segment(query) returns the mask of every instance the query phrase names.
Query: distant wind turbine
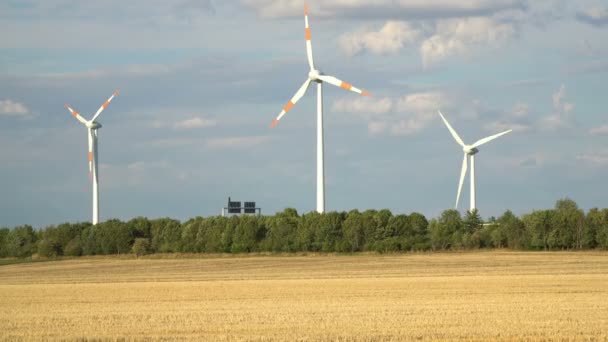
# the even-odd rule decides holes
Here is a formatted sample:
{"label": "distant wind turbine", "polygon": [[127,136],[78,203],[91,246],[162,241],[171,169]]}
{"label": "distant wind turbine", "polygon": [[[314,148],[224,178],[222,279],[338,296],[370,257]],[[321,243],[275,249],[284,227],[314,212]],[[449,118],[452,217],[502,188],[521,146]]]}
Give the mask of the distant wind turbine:
{"label": "distant wind turbine", "polygon": [[326,75],[315,68],[312,52],[311,37],[311,33],[308,20],[308,5],[305,3],[304,13],[305,17],[305,31],[307,58],[310,69],[308,77],[304,83],[270,126],[274,127],[281,119],[304,95],[312,82],[317,83],[317,212],[322,213],[325,211],[324,153],[323,114],[323,95],[322,86],[324,82],[366,96],[370,96],[370,94],[347,83],[340,80],[333,76]]}
{"label": "distant wind turbine", "polygon": [[461,146],[464,152],[464,156],[456,201],[456,208],[458,208],[459,197],[460,197],[462,187],[467,170],[467,161],[469,156],[471,160],[470,187],[470,211],[476,210],[475,185],[475,154],[479,153],[478,147],[479,147],[499,137],[511,132],[511,129],[479,140],[471,145],[466,145],[457,133],[452,127],[440,111],[439,114],[456,142]]}
{"label": "distant wind turbine", "polygon": [[98,178],[98,154],[97,150],[98,142],[98,130],[103,126],[95,120],[107,107],[114,97],[118,95],[118,90],[116,90],[110,98],[101,106],[92,119],[88,121],[82,117],[79,113],[66,104],[66,108],[71,112],[74,117],[87,127],[88,137],[88,155],[90,176],[93,184],[93,200],[92,223],[94,225],[98,224],[99,218],[99,209]]}

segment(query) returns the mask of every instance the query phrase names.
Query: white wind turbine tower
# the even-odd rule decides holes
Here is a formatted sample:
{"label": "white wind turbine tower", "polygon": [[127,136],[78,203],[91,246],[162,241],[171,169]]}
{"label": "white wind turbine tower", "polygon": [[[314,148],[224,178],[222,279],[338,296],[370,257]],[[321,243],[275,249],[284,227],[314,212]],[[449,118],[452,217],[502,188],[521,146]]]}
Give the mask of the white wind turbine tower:
{"label": "white wind turbine tower", "polygon": [[88,121],[82,117],[79,113],[66,104],[66,108],[71,112],[74,117],[87,127],[88,137],[88,155],[90,176],[93,184],[93,198],[92,221],[93,226],[97,224],[99,220],[99,209],[98,178],[98,155],[97,151],[98,141],[98,134],[97,130],[103,126],[95,121],[98,117],[109,104],[114,97],[118,95],[118,90],[116,90],[108,100],[101,106],[92,119]]}
{"label": "white wind turbine tower", "polygon": [[487,143],[501,136],[511,132],[513,130],[508,130],[479,140],[471,145],[466,145],[439,110],[439,114],[453,137],[459,145],[461,145],[464,152],[464,156],[456,201],[456,208],[458,208],[459,197],[460,197],[462,187],[467,170],[467,161],[470,156],[471,162],[470,185],[470,211],[476,210],[475,193],[475,154],[479,153],[478,147]]}
{"label": "white wind turbine tower", "polygon": [[322,86],[324,82],[348,90],[367,96],[371,96],[370,94],[347,83],[340,80],[333,76],[326,75],[315,68],[312,52],[311,37],[311,33],[308,20],[308,5],[305,3],[304,13],[305,17],[305,31],[307,58],[310,69],[308,77],[304,83],[272,123],[270,127],[274,127],[278,122],[304,95],[312,82],[317,83],[317,212],[322,213],[325,211],[324,164],[323,119],[323,97]]}

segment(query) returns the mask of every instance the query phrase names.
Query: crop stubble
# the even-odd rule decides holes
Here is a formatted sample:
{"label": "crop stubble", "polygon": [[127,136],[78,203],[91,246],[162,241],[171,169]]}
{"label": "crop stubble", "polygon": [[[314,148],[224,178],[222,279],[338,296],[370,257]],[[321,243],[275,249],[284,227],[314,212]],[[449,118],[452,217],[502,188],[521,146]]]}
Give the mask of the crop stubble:
{"label": "crop stubble", "polygon": [[596,252],[565,253],[475,252],[401,255],[213,257],[209,258],[145,259],[93,258],[4,266],[0,267],[0,335],[5,339],[115,339],[298,340],[376,341],[381,340],[539,340],[608,341],[608,254]]}

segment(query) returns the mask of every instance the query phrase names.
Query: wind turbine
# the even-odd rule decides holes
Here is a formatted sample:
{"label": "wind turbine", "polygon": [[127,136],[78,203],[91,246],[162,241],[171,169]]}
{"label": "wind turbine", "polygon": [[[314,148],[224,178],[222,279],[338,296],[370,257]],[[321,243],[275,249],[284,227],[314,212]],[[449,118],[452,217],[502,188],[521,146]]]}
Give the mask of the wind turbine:
{"label": "wind turbine", "polygon": [[324,154],[323,111],[323,93],[322,88],[324,82],[366,96],[371,96],[370,94],[347,83],[340,80],[333,76],[327,75],[315,68],[312,52],[311,37],[311,33],[308,20],[308,7],[305,2],[304,14],[305,22],[305,29],[306,49],[308,62],[310,69],[308,76],[304,83],[283,109],[275,120],[272,122],[271,127],[275,127],[278,122],[304,95],[312,82],[317,83],[317,206],[317,212],[322,213],[325,211]]}
{"label": "wind turbine", "polygon": [[459,197],[460,197],[462,187],[467,170],[467,161],[470,156],[471,162],[470,185],[470,211],[476,210],[475,193],[475,155],[479,152],[478,147],[479,147],[499,137],[511,132],[511,129],[479,140],[471,145],[466,145],[439,110],[438,112],[453,137],[459,145],[461,145],[464,152],[464,156],[456,201],[456,208],[458,208]]}
{"label": "wind turbine", "polygon": [[93,184],[93,200],[92,223],[94,225],[98,224],[99,217],[99,209],[98,178],[98,155],[97,151],[98,139],[98,130],[103,126],[95,120],[106,108],[115,96],[119,93],[117,89],[108,100],[104,102],[95,114],[92,119],[88,121],[82,117],[79,113],[66,104],[66,108],[71,112],[74,117],[87,127],[88,137],[88,155],[90,176]]}

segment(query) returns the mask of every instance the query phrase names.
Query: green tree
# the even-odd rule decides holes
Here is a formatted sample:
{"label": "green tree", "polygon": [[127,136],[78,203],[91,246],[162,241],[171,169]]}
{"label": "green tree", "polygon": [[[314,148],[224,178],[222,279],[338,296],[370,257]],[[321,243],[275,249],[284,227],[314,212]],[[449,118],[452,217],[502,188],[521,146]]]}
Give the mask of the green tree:
{"label": "green tree", "polygon": [[203,252],[203,245],[198,238],[202,227],[203,217],[197,217],[187,221],[181,225],[181,251],[185,253],[198,253]]}
{"label": "green tree", "polygon": [[131,250],[134,237],[133,232],[128,225],[121,221],[116,219],[115,219],[100,223],[96,226],[94,238],[97,240],[102,254],[108,255],[113,254],[122,254],[129,253]]}
{"label": "green tree", "polygon": [[316,231],[320,228],[321,224],[322,218],[325,214],[320,214],[315,211],[302,215],[300,219],[298,229],[297,229],[295,245],[297,250],[306,252],[311,251],[320,251],[320,246],[315,243],[315,235]]}
{"label": "green tree", "polygon": [[39,256],[51,258],[52,257],[56,257],[59,255],[57,245],[55,242],[46,239],[42,239],[37,241],[37,251]]}
{"label": "green tree", "polygon": [[20,226],[15,228],[10,231],[6,238],[6,249],[8,256],[13,257],[22,258],[29,257],[36,252],[36,247],[37,237],[35,232],[32,226],[28,225]]}
{"label": "green tree", "polygon": [[432,220],[429,224],[429,231],[431,246],[433,250],[445,250],[453,246],[455,240],[460,246],[461,242],[461,233],[463,230],[463,223],[459,211],[450,209],[443,212],[438,220]]}
{"label": "green tree", "polygon": [[476,208],[471,211],[467,211],[462,225],[463,229],[462,235],[461,246],[469,249],[474,248],[487,247],[490,239],[489,234],[487,234],[487,230],[482,229],[483,227],[483,222]]}
{"label": "green tree", "polygon": [[389,221],[393,216],[390,210],[384,209],[374,213],[373,219],[375,224],[375,228],[372,236],[373,240],[377,241],[381,241],[394,236],[394,233],[389,225]]}
{"label": "green tree", "polygon": [[147,238],[135,238],[135,240],[132,247],[131,252],[137,256],[137,257],[145,255],[149,253],[150,243],[149,239]]}
{"label": "green tree", "polygon": [[291,208],[288,208],[272,217],[267,217],[266,220],[268,230],[264,246],[264,249],[275,252],[292,252],[296,251],[296,235],[299,221],[299,217],[296,210]]}
{"label": "green tree", "polygon": [[231,248],[231,252],[236,253],[250,253],[258,250],[258,242],[260,225],[259,225],[257,216],[242,216],[238,218],[238,222],[235,228],[233,236],[233,242]]}
{"label": "green tree", "polygon": [[82,251],[82,255],[96,255],[103,254],[97,233],[97,226],[92,225],[87,227],[82,231],[80,239]]}
{"label": "green tree", "polygon": [[127,224],[134,234],[136,238],[151,238],[151,228],[152,224],[148,218],[139,216],[141,217],[134,218],[127,222]]}
{"label": "green tree", "polygon": [[472,234],[481,229],[483,224],[482,218],[479,214],[477,209],[473,209],[472,211],[467,211],[467,212],[463,221],[463,225],[464,231],[470,234]]}
{"label": "green tree", "polygon": [[211,218],[206,218],[202,221],[201,228],[197,237],[197,243],[201,245],[205,253],[219,253],[226,252],[224,245],[224,237],[231,242],[231,236],[225,235],[225,229],[228,219],[224,217],[209,217]]}
{"label": "green tree", "polygon": [[589,226],[593,226],[591,231],[595,231],[595,236],[594,240],[595,244],[595,247],[603,249],[608,249],[608,209],[596,210],[592,209],[588,214],[587,221]]}
{"label": "green tree", "polygon": [[363,215],[357,210],[351,210],[347,215],[342,225],[342,232],[344,240],[344,244],[342,244],[341,249],[349,248],[351,250],[339,250],[342,252],[353,252],[362,251],[365,239],[365,224]]}
{"label": "green tree", "polygon": [[7,242],[8,244],[8,237],[10,233],[10,229],[8,228],[0,228],[0,258],[5,258],[9,256],[9,252]]}
{"label": "green tree", "polygon": [[549,247],[549,237],[552,230],[552,227],[554,212],[553,210],[539,210],[523,216],[522,219],[527,234],[530,238],[530,248],[547,250]]}
{"label": "green tree", "polygon": [[168,218],[160,218],[162,219],[151,220],[150,225],[151,248],[152,252],[167,253],[179,252],[181,249],[181,226],[180,221]]}
{"label": "green tree", "polygon": [[81,256],[83,251],[82,248],[81,244],[80,237],[75,237],[67,243],[63,250],[64,255],[69,256]]}
{"label": "green tree", "polygon": [[548,244],[551,249],[568,249],[572,248],[581,249],[583,246],[583,240],[585,228],[585,216],[583,212],[573,200],[566,198],[557,201],[552,219],[552,228],[548,238]]}
{"label": "green tree", "polygon": [[342,227],[346,217],[346,213],[342,212],[337,212],[324,213],[320,218],[320,223],[316,230],[313,245],[313,250],[320,251],[328,253],[338,251],[350,251],[350,246],[345,246],[342,231]]}
{"label": "green tree", "polygon": [[[46,257],[53,257],[65,255],[80,255],[81,253],[75,245],[80,245],[80,240],[82,233],[90,224],[86,223],[78,223],[74,224],[68,223],[64,223],[57,226],[50,226],[38,232],[39,237],[38,244],[38,255]],[[70,243],[70,253],[65,252]]]}
{"label": "green tree", "polygon": [[497,230],[500,232],[495,241],[495,246],[499,248],[506,247],[513,249],[520,249],[527,248],[528,240],[526,233],[525,227],[523,222],[508,209],[503,215],[498,218],[497,223]]}

